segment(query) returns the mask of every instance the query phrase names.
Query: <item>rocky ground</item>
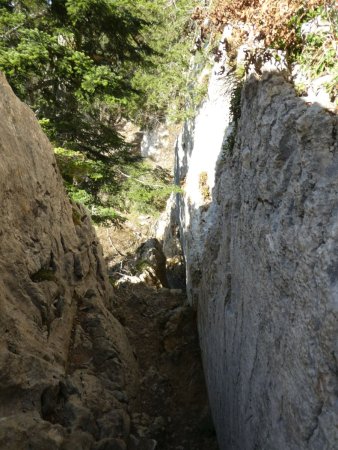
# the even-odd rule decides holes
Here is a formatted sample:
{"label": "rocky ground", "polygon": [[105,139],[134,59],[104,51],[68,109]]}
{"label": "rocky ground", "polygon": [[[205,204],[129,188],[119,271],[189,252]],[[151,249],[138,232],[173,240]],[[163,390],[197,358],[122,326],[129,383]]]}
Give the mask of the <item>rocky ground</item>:
{"label": "rocky ground", "polygon": [[[166,260],[159,242],[153,237],[137,248],[137,235],[144,239],[151,236],[153,223],[149,217],[149,223],[143,227],[134,222],[129,224],[128,229],[115,230],[102,228],[97,231],[104,245],[104,251],[115,293],[112,309],[115,316],[124,327],[138,364],[140,385],[137,394],[132,398],[126,398],[131,420],[131,427],[128,450],[140,449],[145,450],[213,450],[218,448],[209,409],[200,353],[196,323],[196,312],[186,304],[186,297],[184,289],[171,289],[166,278]],[[113,236],[114,247],[107,237]],[[180,285],[182,280],[175,279]]]}
{"label": "rocky ground", "polygon": [[[140,448],[147,450],[191,450],[218,449],[209,412],[197,333],[195,312],[189,307],[184,305],[185,295],[179,291],[168,289],[160,289],[142,284],[133,285],[125,283],[118,288],[114,313],[125,327],[139,366],[140,374],[140,389],[137,396],[130,402],[131,416],[131,441],[135,440],[135,445],[130,445],[130,450]],[[144,442],[144,446],[136,446],[139,441]]]}

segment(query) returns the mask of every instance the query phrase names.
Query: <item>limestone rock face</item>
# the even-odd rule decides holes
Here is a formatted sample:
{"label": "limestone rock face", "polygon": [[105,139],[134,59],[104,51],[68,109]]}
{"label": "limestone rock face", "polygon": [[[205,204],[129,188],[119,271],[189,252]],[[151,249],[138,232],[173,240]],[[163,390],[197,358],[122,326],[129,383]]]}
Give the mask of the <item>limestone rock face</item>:
{"label": "limestone rock face", "polygon": [[32,449],[37,450],[119,448],[116,442],[127,439],[130,423],[125,400],[121,403],[119,391],[127,389],[129,395],[133,395],[136,365],[122,327],[109,310],[112,293],[103,262],[101,249],[86,212],[78,206],[70,203],[64,191],[51,146],[37,123],[33,113],[15,97],[5,79],[0,76],[0,202],[1,208],[0,225],[0,448],[11,450]]}
{"label": "limestone rock face", "polygon": [[173,172],[174,160],[174,154],[172,150],[179,131],[179,126],[172,124],[157,124],[148,130],[144,130],[140,147],[141,155],[171,173]]}
{"label": "limestone rock face", "polygon": [[[338,172],[337,117],[315,104],[307,104],[295,95],[294,90],[281,74],[268,73],[261,78],[252,77],[246,82],[242,95],[241,118],[234,148],[220,156],[215,168],[215,183],[210,193],[210,203],[208,207],[193,200],[189,186],[179,204],[181,232],[188,274],[197,273],[195,277],[188,277],[188,294],[198,308],[200,338],[210,400],[221,449],[242,450],[269,450],[332,449],[338,447],[338,377]],[[180,158],[181,162],[193,159],[194,148]],[[180,171],[189,173],[190,167],[181,163]],[[205,159],[213,152],[205,147]],[[187,136],[196,148],[196,128],[194,141]]]}
{"label": "limestone rock face", "polygon": [[[215,185],[217,169],[222,157],[222,148],[233,132],[234,128],[231,111],[231,99],[236,86],[235,78],[227,61],[224,53],[222,60],[216,63],[210,77],[207,100],[201,106],[195,118],[185,122],[176,143],[175,174],[175,180],[185,194],[176,196],[177,211],[171,213],[171,221],[169,230],[178,225],[183,254],[186,261],[186,276],[187,292],[190,303],[196,305],[198,301],[199,289],[199,283],[201,276],[201,266],[203,262],[204,244],[209,227],[213,225],[215,218],[211,212],[213,208],[212,193]],[[228,30],[224,31],[222,38],[226,39]],[[171,236],[167,236],[164,242],[164,250],[166,247],[166,240]],[[163,235],[168,235],[168,229]]]}

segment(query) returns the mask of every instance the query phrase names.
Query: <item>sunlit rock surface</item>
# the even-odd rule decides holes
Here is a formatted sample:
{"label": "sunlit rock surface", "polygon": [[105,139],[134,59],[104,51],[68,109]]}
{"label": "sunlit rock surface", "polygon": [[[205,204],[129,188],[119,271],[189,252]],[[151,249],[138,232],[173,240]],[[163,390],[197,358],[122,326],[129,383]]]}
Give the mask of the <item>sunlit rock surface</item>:
{"label": "sunlit rock surface", "polygon": [[198,309],[200,339],[210,399],[221,449],[238,450],[267,450],[332,449],[338,446],[337,360],[338,356],[338,185],[337,118],[317,104],[307,103],[297,97],[292,86],[278,73],[266,73],[260,78],[253,76],[246,82],[242,95],[241,114],[236,142],[233,148],[222,149],[223,138],[229,128],[229,92],[227,80],[212,79],[210,89],[217,89],[219,80],[223,82],[224,96],[216,99],[210,95],[194,122],[187,123],[178,142],[176,176],[184,191],[179,197],[177,215],[187,270],[187,289],[190,300]]}
{"label": "sunlit rock surface", "polygon": [[209,212],[212,205],[212,193],[215,183],[217,166],[222,161],[223,146],[233,131],[233,127],[231,111],[231,97],[236,85],[235,80],[230,68],[227,64],[224,56],[214,67],[210,80],[207,98],[200,108],[195,119],[185,123],[176,143],[175,180],[181,188],[184,195],[177,195],[177,200],[176,221],[179,225],[182,248],[186,262],[187,292],[190,303],[196,303],[198,296],[198,285],[201,275],[201,269],[203,262],[204,242],[207,231],[214,221],[214,216]]}

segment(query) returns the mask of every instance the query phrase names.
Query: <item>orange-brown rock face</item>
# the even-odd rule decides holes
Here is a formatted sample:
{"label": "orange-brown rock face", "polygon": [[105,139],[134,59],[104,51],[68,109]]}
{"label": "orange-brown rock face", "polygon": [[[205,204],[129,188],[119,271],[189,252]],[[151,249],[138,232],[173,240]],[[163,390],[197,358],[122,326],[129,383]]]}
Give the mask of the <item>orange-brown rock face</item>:
{"label": "orange-brown rock face", "polygon": [[101,249],[86,212],[78,206],[70,203],[64,191],[51,146],[28,107],[16,98],[4,77],[0,76],[0,295],[0,448],[9,450],[32,449],[36,450],[77,449],[124,448],[129,432],[128,397],[133,395],[137,369],[123,329],[110,312],[111,289],[102,258]]}

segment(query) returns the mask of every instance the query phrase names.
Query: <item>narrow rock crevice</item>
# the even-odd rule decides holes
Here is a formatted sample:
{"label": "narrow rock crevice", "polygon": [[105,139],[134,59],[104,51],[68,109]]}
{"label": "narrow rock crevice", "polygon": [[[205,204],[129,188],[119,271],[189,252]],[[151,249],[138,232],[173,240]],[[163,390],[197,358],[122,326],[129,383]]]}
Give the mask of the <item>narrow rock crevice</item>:
{"label": "narrow rock crevice", "polygon": [[[130,401],[131,414],[131,441],[144,443],[139,448],[152,448],[150,443],[156,441],[156,448],[163,450],[201,450],[218,448],[209,409],[201,360],[196,321],[196,311],[186,305],[186,296],[177,290],[159,289],[141,283],[134,285],[126,283],[119,285],[114,302],[114,310],[117,317],[126,328],[128,337],[136,356],[140,373],[140,389],[136,397]],[[148,447],[143,447],[147,441]]]}

